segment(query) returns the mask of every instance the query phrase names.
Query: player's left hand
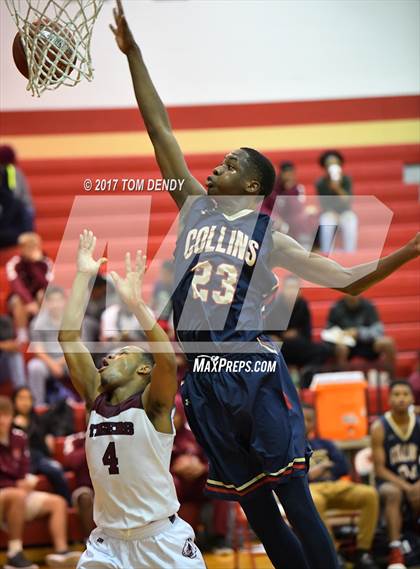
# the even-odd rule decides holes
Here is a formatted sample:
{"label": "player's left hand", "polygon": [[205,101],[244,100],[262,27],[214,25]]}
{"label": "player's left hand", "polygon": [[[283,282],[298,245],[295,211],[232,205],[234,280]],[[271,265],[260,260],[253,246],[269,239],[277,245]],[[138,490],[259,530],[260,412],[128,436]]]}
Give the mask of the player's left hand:
{"label": "player's left hand", "polygon": [[111,272],[111,277],[113,278],[117,291],[124,302],[129,306],[136,306],[142,301],[141,290],[146,263],[146,256],[142,254],[142,251],[138,250],[136,255],[135,270],[132,269],[131,256],[128,251],[125,256],[126,277],[124,278],[120,277],[115,271]]}

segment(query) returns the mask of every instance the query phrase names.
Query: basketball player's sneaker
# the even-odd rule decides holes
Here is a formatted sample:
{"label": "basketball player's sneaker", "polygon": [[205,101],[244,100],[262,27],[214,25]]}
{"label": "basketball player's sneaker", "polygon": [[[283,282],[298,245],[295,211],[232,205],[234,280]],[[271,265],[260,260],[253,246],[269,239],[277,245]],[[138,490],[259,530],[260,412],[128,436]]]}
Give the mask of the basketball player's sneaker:
{"label": "basketball player's sneaker", "polygon": [[69,551],[67,552],[50,554],[46,556],[46,562],[47,566],[54,569],[65,568],[75,568],[81,556],[81,552],[75,551]]}
{"label": "basketball player's sneaker", "polygon": [[387,569],[406,569],[406,567],[403,553],[398,545],[397,547],[390,547],[390,551],[389,553]]}
{"label": "basketball player's sneaker", "polygon": [[22,551],[21,551],[13,556],[8,556],[6,562],[3,567],[3,569],[39,569],[38,565],[33,563],[27,559],[24,555]]}

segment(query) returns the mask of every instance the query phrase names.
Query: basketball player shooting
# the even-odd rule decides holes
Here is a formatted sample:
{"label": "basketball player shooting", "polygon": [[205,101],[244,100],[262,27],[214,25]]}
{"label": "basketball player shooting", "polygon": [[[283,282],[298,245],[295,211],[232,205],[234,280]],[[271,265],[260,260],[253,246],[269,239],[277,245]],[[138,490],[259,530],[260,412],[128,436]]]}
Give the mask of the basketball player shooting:
{"label": "basketball player shooting", "polygon": [[177,386],[175,357],[168,337],[158,324],[142,299],[141,288],[146,258],[138,251],[133,269],[130,254],[125,254],[126,278],[111,272],[120,297],[137,318],[152,346],[160,345],[163,351],[148,353],[135,346],[127,346],[105,357],[102,368],[97,369],[89,352],[80,340],[80,328],[87,299],[88,283],[107,259],[93,260],[96,239],[90,231],[85,230],[81,236],[77,258],[77,273],[65,311],[59,338],[69,369],[72,383],[85,402],[89,413],[86,441],[86,454],[95,494],[94,503],[94,518],[97,528],[91,533],[86,549],[78,564],[78,569],[160,569],[187,568],[206,569],[200,552],[194,543],[194,533],[191,527],[176,514],[179,506],[169,466],[175,433],[172,421],[172,414]]}
{"label": "basketball player shooting", "polygon": [[[172,130],[167,112],[152,82],[142,56],[125,19],[121,2],[117,0],[117,7],[114,11],[115,25],[111,25],[118,47],[127,57],[135,94],[163,179],[184,179],[182,190],[170,193],[179,208],[186,212],[184,227],[178,238],[175,254],[175,290],[172,297],[175,329],[190,366],[182,387],[183,402],[190,427],[207,454],[211,466],[205,492],[217,498],[240,501],[250,525],[258,536],[274,566],[283,569],[335,569],[338,563],[332,542],[316,510],[310,494],[306,472],[310,449],[306,442],[304,424],[300,403],[282,356],[277,347],[263,334],[262,313],[263,299],[277,284],[271,268],[282,267],[311,282],[354,295],[361,293],[419,254],[420,234],[399,250],[380,260],[346,269],[329,258],[308,252],[290,237],[273,230],[269,217],[258,212],[261,199],[271,193],[275,176],[274,168],[267,158],[254,149],[240,148],[228,153],[207,179],[207,191],[191,174]],[[196,360],[216,353],[227,362],[224,369],[194,371]],[[294,533],[282,519],[273,492],[278,495]],[[356,568],[366,568],[366,552],[358,550]],[[257,371],[261,362],[276,364],[274,372]],[[197,352],[197,346],[204,344],[215,348]],[[255,345],[254,353],[244,353],[251,342]],[[240,371],[245,362],[253,372]],[[233,352],[226,348],[235,345]]]}

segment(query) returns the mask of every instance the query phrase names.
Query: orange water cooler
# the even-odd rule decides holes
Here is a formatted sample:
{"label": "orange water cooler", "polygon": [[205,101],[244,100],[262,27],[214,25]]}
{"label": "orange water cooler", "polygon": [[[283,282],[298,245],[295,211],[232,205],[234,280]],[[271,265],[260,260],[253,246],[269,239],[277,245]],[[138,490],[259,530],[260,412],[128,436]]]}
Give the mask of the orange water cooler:
{"label": "orange water cooler", "polygon": [[[368,431],[366,396],[367,384],[362,373],[356,372],[350,372],[350,374],[317,374],[311,386],[315,392],[315,406],[317,418],[317,429],[319,437],[336,440],[349,440],[362,438],[367,435]],[[322,376],[327,376],[324,382]]]}

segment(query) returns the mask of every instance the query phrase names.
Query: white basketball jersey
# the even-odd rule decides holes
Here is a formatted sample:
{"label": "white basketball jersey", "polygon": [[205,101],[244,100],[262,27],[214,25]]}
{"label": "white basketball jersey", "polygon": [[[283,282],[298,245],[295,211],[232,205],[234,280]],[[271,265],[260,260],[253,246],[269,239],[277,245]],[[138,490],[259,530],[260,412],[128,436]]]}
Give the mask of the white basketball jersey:
{"label": "white basketball jersey", "polygon": [[141,394],[137,393],[119,404],[111,405],[106,394],[99,395],[93,404],[86,435],[86,452],[89,469],[95,493],[94,506],[94,521],[99,528],[132,529],[171,516],[178,511],[179,506],[173,481],[169,468],[174,438],[175,434],[166,434],[156,431],[142,406]]}

